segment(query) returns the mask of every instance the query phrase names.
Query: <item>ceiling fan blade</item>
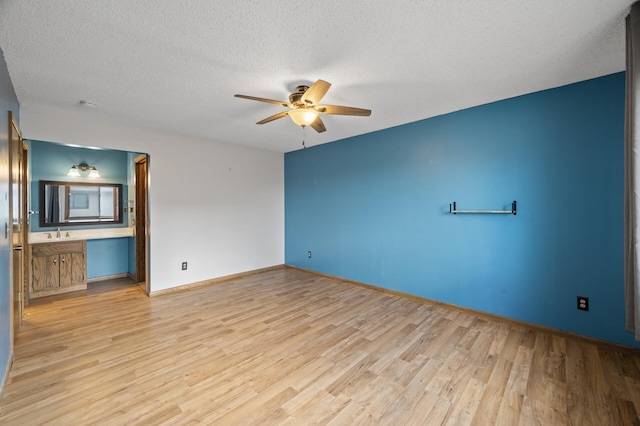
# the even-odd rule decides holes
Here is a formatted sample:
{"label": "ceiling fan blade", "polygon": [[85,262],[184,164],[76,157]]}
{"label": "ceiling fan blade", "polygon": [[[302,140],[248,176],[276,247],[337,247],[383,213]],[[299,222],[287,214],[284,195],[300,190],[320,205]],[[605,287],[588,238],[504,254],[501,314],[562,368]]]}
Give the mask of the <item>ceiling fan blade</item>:
{"label": "ceiling fan blade", "polygon": [[321,105],[314,108],[319,112],[327,114],[341,115],[364,116],[371,116],[371,110],[359,108],[343,106],[331,105]]}
{"label": "ceiling fan blade", "polygon": [[327,130],[326,129],[326,128],[319,115],[310,125],[316,132],[321,133]]}
{"label": "ceiling fan blade", "polygon": [[256,123],[257,124],[264,124],[275,120],[286,116],[288,115],[288,111],[284,111],[266,118]]}
{"label": "ceiling fan blade", "polygon": [[235,97],[240,98],[258,101],[268,103],[284,106],[282,107],[292,107],[292,105],[287,102],[257,97],[245,95],[237,94],[236,93]]}
{"label": "ceiling fan blade", "polygon": [[331,86],[330,83],[323,80],[318,80],[310,86],[305,92],[300,100],[306,104],[317,105],[327,92]]}

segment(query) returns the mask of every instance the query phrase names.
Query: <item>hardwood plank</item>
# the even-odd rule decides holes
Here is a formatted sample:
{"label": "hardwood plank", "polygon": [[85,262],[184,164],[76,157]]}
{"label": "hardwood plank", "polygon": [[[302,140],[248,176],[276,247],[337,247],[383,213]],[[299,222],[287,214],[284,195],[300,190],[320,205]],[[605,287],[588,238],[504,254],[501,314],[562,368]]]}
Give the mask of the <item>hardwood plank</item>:
{"label": "hardwood plank", "polygon": [[401,295],[391,294],[305,271],[281,268],[237,276],[210,286],[196,286],[187,291],[169,292],[150,298],[125,279],[90,284],[87,290],[39,299],[26,308],[25,327],[16,334],[15,357],[0,407],[0,424],[250,424],[328,424],[332,425],[383,424],[546,424],[640,424],[640,352],[551,331]]}
{"label": "hardwood plank", "polygon": [[473,423],[478,424],[496,424],[498,415],[501,405],[505,388],[504,384],[508,381],[509,376],[513,366],[513,361],[498,358],[489,378],[484,392],[481,397],[475,414]]}

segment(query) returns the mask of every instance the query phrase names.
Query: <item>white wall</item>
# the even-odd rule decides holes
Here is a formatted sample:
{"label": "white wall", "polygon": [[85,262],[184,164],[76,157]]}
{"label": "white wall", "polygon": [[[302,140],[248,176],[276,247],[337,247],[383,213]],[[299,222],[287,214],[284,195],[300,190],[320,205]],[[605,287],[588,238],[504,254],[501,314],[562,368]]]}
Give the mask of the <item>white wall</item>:
{"label": "white wall", "polygon": [[[151,291],[159,290],[284,263],[284,154],[152,130],[112,120],[95,110],[87,110],[77,107],[66,110],[37,105],[22,104],[21,109],[21,128],[25,138],[45,141],[150,153],[150,269]],[[181,271],[182,261],[188,261],[188,271]]]}

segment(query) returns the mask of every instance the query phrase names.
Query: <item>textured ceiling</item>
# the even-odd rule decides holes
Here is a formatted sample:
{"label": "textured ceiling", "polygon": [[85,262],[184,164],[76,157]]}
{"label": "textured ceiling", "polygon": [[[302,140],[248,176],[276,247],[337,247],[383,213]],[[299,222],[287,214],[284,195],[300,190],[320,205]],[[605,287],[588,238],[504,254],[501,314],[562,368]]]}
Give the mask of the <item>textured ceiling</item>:
{"label": "textured ceiling", "polygon": [[625,65],[624,19],[633,0],[547,0],[525,1],[495,0],[353,0],[347,1],[253,0],[249,1],[209,0],[55,0],[3,0],[0,4],[0,42],[20,104],[80,110],[79,100],[90,100],[99,106],[94,112],[112,119],[163,130],[283,152],[300,149],[303,133],[288,117],[259,126],[257,121],[281,111],[280,106],[233,98],[235,93],[285,100],[296,85],[323,79],[333,84],[322,103],[371,108],[371,117],[322,116],[328,130],[320,135],[306,128],[306,144],[315,145],[410,122],[493,101],[622,71]]}

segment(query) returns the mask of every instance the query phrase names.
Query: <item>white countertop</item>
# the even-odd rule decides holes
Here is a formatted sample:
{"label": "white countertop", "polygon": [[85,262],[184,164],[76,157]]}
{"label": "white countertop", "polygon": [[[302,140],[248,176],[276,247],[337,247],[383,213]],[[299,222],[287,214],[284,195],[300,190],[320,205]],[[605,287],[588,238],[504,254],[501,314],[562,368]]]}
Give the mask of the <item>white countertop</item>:
{"label": "white countertop", "polygon": [[60,236],[58,239],[56,230],[49,232],[29,232],[29,244],[45,243],[69,241],[81,240],[100,239],[117,238],[130,237],[134,235],[134,229],[130,227],[123,228],[114,228],[71,230],[60,229]]}

